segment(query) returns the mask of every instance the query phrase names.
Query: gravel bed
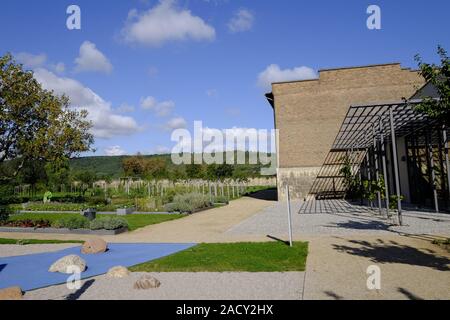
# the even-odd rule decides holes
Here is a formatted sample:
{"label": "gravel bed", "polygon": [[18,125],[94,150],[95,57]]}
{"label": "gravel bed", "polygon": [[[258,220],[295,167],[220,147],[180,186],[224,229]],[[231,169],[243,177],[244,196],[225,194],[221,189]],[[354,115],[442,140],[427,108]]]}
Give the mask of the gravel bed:
{"label": "gravel bed", "polygon": [[133,273],[127,278],[109,278],[104,275],[82,280],[80,290],[69,290],[65,285],[61,285],[38,289],[26,292],[24,298],[35,300],[45,299],[56,300],[119,300],[123,299],[132,300],[157,300],[161,299],[174,300],[228,300],[243,299],[254,300],[285,299],[294,300],[302,298],[304,272],[270,273],[250,273],[246,272],[216,273],[212,272],[192,273],[177,272],[167,273],[150,273],[162,283],[159,288],[143,290],[134,289],[133,284],[141,276],[146,273]]}
{"label": "gravel bed", "polygon": [[[450,214],[439,214],[428,212],[404,211],[403,215],[404,226],[397,226],[396,215],[393,215],[394,219],[387,219],[386,217],[378,215],[378,211],[370,212],[352,212],[324,213],[297,214],[302,202],[294,202],[291,204],[292,212],[292,218],[293,234],[298,236],[315,235],[374,234],[393,234],[427,235],[450,236]],[[228,230],[227,233],[231,235],[286,235],[288,222],[286,205],[283,201],[263,210],[258,214],[251,217]]]}
{"label": "gravel bed", "polygon": [[76,243],[69,243],[65,244],[38,244],[18,245],[14,245],[6,244],[0,245],[0,257],[17,256],[30,254],[48,252],[52,252],[61,250],[72,247],[80,246],[82,244]]}

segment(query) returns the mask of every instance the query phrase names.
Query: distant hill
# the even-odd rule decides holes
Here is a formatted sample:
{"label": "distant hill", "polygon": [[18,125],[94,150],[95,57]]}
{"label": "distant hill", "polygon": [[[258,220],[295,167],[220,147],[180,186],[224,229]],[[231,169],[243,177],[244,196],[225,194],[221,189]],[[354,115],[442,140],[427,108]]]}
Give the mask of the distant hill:
{"label": "distant hill", "polygon": [[[124,155],[126,156],[95,156],[74,158],[70,160],[70,168],[74,171],[92,171],[99,175],[109,176],[113,178],[118,178],[123,176],[122,160],[132,156]],[[176,167],[172,162],[170,154],[165,154],[163,155],[143,155],[144,158],[163,158],[167,163],[169,169]],[[247,164],[243,165],[235,165],[242,170],[250,172],[258,172],[262,165],[258,164]],[[246,152],[246,158],[248,159],[250,153]],[[179,168],[184,170],[184,165],[180,165]]]}
{"label": "distant hill", "polygon": [[85,157],[75,158],[70,160],[70,168],[74,171],[94,171],[98,175],[103,175],[110,176],[116,178],[120,177],[123,173],[122,165],[122,161],[126,156],[93,156],[91,157]]}

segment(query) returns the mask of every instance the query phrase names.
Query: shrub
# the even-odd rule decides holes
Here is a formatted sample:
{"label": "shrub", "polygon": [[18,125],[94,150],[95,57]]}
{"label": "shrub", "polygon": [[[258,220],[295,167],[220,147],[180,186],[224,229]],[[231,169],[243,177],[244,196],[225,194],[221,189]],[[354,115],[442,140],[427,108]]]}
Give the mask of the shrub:
{"label": "shrub", "polygon": [[227,197],[223,196],[217,196],[213,198],[213,202],[216,203],[220,203],[225,204],[229,202]]}
{"label": "shrub", "polygon": [[96,206],[103,205],[107,205],[108,203],[104,196],[93,196],[88,199],[88,204]]}
{"label": "shrub", "polygon": [[82,216],[70,216],[72,217],[62,218],[57,220],[53,222],[52,226],[56,228],[80,229],[90,228],[90,224],[88,219]]}
{"label": "shrub", "polygon": [[83,204],[75,203],[64,203],[52,202],[48,203],[36,202],[32,202],[34,203],[29,203],[25,205],[25,209],[31,211],[78,211],[83,210],[85,206]]}
{"label": "shrub", "polygon": [[49,220],[40,219],[40,220],[25,219],[23,220],[6,221],[0,222],[0,225],[10,227],[35,228],[47,228],[51,226],[51,224]]}
{"label": "shrub", "polygon": [[167,212],[176,212],[177,210],[177,206],[173,203],[168,203],[164,205],[164,210]]}
{"label": "shrub", "polygon": [[90,222],[90,226],[91,230],[98,230],[102,229],[109,230],[115,230],[124,227],[128,227],[128,223],[124,218],[118,217],[106,217],[102,218],[97,218]]}
{"label": "shrub", "polygon": [[163,203],[168,203],[173,202],[175,197],[177,193],[178,192],[174,189],[166,189],[163,196]]}
{"label": "shrub", "polygon": [[93,230],[99,230],[104,228],[104,218],[96,218],[90,222],[90,229]]}
{"label": "shrub", "polygon": [[172,213],[177,211],[182,212],[187,212],[191,213],[195,210],[207,207],[211,205],[207,196],[199,193],[189,193],[187,194],[180,194],[175,196],[173,202],[166,205],[164,209]]}
{"label": "shrub", "polygon": [[10,215],[11,211],[8,207],[4,206],[0,206],[0,222],[4,222],[8,220]]}
{"label": "shrub", "polygon": [[[27,202],[34,201],[42,202],[43,196],[44,195],[24,196],[11,195],[9,196],[0,196],[0,205],[15,204],[19,204]],[[78,195],[65,194],[61,195],[55,195],[55,193],[52,197],[52,202],[61,202],[68,203],[66,202],[79,203],[84,203],[86,199],[82,196]]]}
{"label": "shrub", "polygon": [[111,218],[105,221],[104,224],[104,229],[109,230],[115,230],[124,227],[128,227],[128,223],[124,218],[118,217],[111,217]]}

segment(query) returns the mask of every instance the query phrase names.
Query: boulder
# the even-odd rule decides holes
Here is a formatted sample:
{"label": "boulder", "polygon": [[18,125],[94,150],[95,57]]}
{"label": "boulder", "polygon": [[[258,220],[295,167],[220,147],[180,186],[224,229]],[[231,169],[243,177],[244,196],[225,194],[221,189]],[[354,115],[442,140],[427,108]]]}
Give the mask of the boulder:
{"label": "boulder", "polygon": [[106,251],[107,249],[107,244],[103,239],[99,238],[93,238],[95,239],[90,239],[84,242],[81,249],[81,253],[86,254],[93,254],[102,253]]}
{"label": "boulder", "polygon": [[143,275],[136,281],[134,285],[134,289],[143,289],[158,288],[161,284],[159,280],[149,275]]}
{"label": "boulder", "polygon": [[17,286],[13,287],[12,287],[1,289],[0,290],[0,300],[21,300],[23,295],[22,292],[21,288]]}
{"label": "boulder", "polygon": [[129,276],[130,272],[126,267],[120,266],[116,266],[109,269],[106,275],[107,277],[118,278],[123,278]]}
{"label": "boulder", "polygon": [[76,270],[71,269],[73,270],[68,269],[69,266],[75,266],[79,268],[80,272],[81,272],[85,271],[86,267],[86,262],[80,257],[76,255],[69,255],[61,258],[51,265],[48,271],[50,272],[71,273],[75,273]]}

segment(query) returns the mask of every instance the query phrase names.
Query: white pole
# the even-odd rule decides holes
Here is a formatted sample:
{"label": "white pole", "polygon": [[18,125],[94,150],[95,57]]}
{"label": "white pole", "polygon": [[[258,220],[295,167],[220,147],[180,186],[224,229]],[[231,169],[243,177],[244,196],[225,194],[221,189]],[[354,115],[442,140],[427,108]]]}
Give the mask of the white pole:
{"label": "white pole", "polygon": [[291,248],[293,244],[292,241],[292,220],[291,215],[290,198],[289,189],[289,185],[286,185],[286,190],[287,208],[288,218],[289,238],[289,242]]}

